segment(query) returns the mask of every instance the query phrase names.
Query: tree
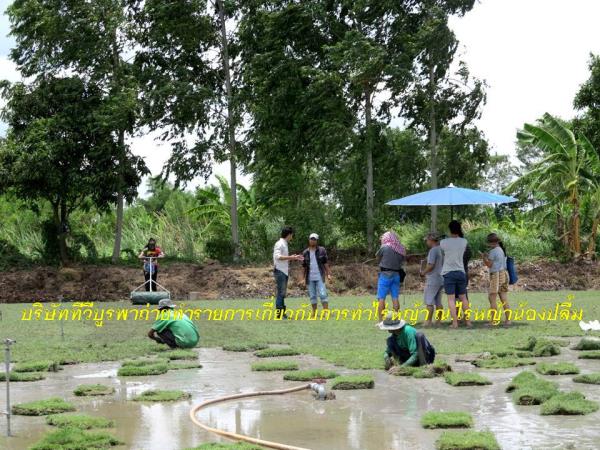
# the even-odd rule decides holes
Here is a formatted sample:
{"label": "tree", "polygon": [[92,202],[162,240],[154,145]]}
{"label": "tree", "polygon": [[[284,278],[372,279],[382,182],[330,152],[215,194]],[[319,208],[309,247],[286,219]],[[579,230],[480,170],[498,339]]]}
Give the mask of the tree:
{"label": "tree", "polygon": [[494,154],[489,156],[484,176],[484,180],[482,188],[487,191],[500,193],[515,179],[517,172],[517,168],[512,163],[508,155]]}
{"label": "tree", "polygon": [[587,136],[594,147],[600,152],[600,56],[591,54],[589,64],[590,78],[582,84],[574,99],[574,107],[583,113],[574,120],[574,129]]}
{"label": "tree", "polygon": [[92,205],[104,209],[116,201],[122,178],[130,189],[124,194],[132,197],[140,181],[138,168],[134,168],[132,160],[127,162],[128,171],[122,171],[116,150],[118,143],[115,139],[110,126],[105,126],[101,119],[107,106],[102,90],[95,84],[86,82],[78,77],[57,78],[48,77],[39,79],[31,85],[3,83],[3,97],[8,101],[1,117],[9,124],[7,144],[0,153],[0,192],[9,191],[26,200],[46,199],[52,206],[55,235],[59,242],[60,258],[64,264],[69,260],[66,238],[69,231],[69,216],[75,209]]}
{"label": "tree", "polygon": [[125,53],[132,51],[132,42],[130,38],[130,24],[126,0],[100,0],[91,2],[83,0],[15,0],[7,10],[11,23],[11,33],[16,39],[16,46],[11,51],[11,57],[24,75],[41,77],[75,71],[81,78],[97,85],[107,100],[104,104],[102,114],[98,114],[98,118],[113,133],[118,144],[112,148],[118,161],[119,184],[116,205],[115,239],[112,258],[113,264],[118,261],[120,254],[124,200],[131,201],[136,194],[127,183],[127,173],[134,169],[141,176],[149,173],[142,159],[134,156],[125,141],[127,134],[132,135],[137,124],[137,86],[129,63],[125,61]]}

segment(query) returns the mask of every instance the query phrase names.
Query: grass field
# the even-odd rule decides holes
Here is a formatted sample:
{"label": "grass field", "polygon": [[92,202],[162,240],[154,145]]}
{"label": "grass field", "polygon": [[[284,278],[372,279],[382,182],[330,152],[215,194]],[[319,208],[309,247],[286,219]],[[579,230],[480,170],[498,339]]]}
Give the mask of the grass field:
{"label": "grass field", "polygon": [[[376,329],[376,321],[331,320],[327,321],[252,321],[236,319],[232,321],[210,321],[202,320],[197,322],[200,333],[200,346],[213,347],[242,344],[241,340],[261,344],[287,344],[302,353],[311,354],[333,363],[351,368],[383,368],[382,355],[388,333]],[[17,341],[12,348],[13,358],[21,363],[47,359],[50,354],[57,360],[72,360],[83,362],[118,360],[146,355],[166,349],[146,337],[151,321],[106,321],[102,327],[97,327],[93,321],[64,322],[65,339],[61,340],[60,323],[56,321],[21,321],[21,314],[26,304],[0,305],[3,315],[1,323],[2,337],[9,337]],[[439,354],[506,351],[519,344],[526,345],[530,336],[583,336],[577,320],[567,321],[516,321],[511,328],[486,328],[483,322],[475,322],[473,329],[450,330],[445,323],[440,328],[423,330]],[[511,306],[527,303],[526,308],[547,308],[553,310],[556,303],[567,301],[568,292],[522,292],[509,295]],[[573,309],[583,308],[585,320],[600,319],[599,292],[573,292]],[[187,301],[186,308],[260,308],[264,300]],[[372,297],[332,297],[329,305],[334,308],[370,308]],[[421,295],[401,296],[401,308],[408,308],[421,301]],[[483,308],[487,305],[486,294],[471,294],[472,307]],[[127,302],[95,303],[98,308],[134,308]],[[287,299],[288,308],[298,308],[307,303],[307,299]]]}

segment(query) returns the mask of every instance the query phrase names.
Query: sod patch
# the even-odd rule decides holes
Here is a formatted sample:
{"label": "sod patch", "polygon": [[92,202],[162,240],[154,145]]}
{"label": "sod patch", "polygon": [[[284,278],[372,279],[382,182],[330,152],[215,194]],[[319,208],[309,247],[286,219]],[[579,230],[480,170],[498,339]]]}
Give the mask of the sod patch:
{"label": "sod patch", "polygon": [[410,366],[394,366],[387,372],[395,376],[413,376],[419,369],[418,367]]}
{"label": "sod patch", "polygon": [[558,388],[553,384],[545,380],[538,380],[537,382],[525,385],[518,388],[513,392],[513,402],[519,405],[538,405],[547,401],[559,393]]}
{"label": "sod patch", "polygon": [[77,387],[74,391],[74,395],[79,396],[100,396],[114,394],[115,390],[112,386],[108,386],[100,384],[85,384]]}
{"label": "sod patch", "polygon": [[600,351],[587,351],[580,353],[578,357],[580,359],[600,359]]}
{"label": "sod patch", "polygon": [[578,383],[593,384],[600,384],[600,373],[588,373],[590,374],[585,374],[579,375],[573,378],[573,381]]}
{"label": "sod patch", "polygon": [[489,385],[493,383],[486,378],[477,373],[461,372],[450,372],[445,374],[444,378],[447,383],[453,386],[466,386],[485,385]]}
{"label": "sod patch", "polygon": [[552,356],[560,354],[560,346],[557,342],[544,338],[538,338],[531,336],[528,340],[527,344],[520,347],[514,347],[519,350],[530,352],[532,357],[543,357]]}
{"label": "sod patch", "polygon": [[[11,382],[30,382],[37,381],[45,379],[44,373],[27,372],[23,373],[11,372],[9,377]],[[0,382],[6,381],[6,373],[2,372],[0,375]]]}
{"label": "sod patch", "polygon": [[436,449],[441,450],[500,450],[500,447],[494,435],[490,432],[466,431],[447,431],[442,433],[438,440],[436,442]]}
{"label": "sod patch", "polygon": [[239,352],[247,352],[265,349],[267,349],[269,345],[258,343],[244,343],[242,344],[231,344],[225,345],[221,348],[226,351]]}
{"label": "sod patch", "polygon": [[25,372],[57,372],[60,368],[60,363],[53,361],[30,361],[16,364],[10,371],[20,373]]}
{"label": "sod patch", "polygon": [[536,382],[538,378],[533,372],[529,371],[522,371],[512,379],[511,382],[506,389],[506,392],[512,392],[517,389],[526,385]]}
{"label": "sod patch", "polygon": [[578,392],[571,392],[567,393],[560,393],[554,396],[542,404],[541,411],[541,415],[583,415],[593,413],[599,409],[598,403],[593,401],[587,400],[584,395]]}
{"label": "sod patch", "polygon": [[190,350],[174,350],[167,352],[163,355],[170,360],[191,360],[198,359],[198,353]]}
{"label": "sod patch", "polygon": [[471,414],[464,412],[427,412],[421,418],[421,425],[425,428],[429,429],[446,428],[469,428],[473,426],[473,420]]}
{"label": "sod patch", "polygon": [[191,398],[190,394],[182,391],[176,390],[148,390],[133,398],[132,400],[137,401],[164,402],[178,401]]}
{"label": "sod patch", "polygon": [[305,370],[287,373],[283,375],[283,380],[294,381],[311,381],[315,379],[328,379],[337,377],[339,375],[335,372],[330,370],[322,369],[312,369],[308,370]]}
{"label": "sod patch", "polygon": [[579,374],[580,370],[574,364],[566,362],[560,362],[558,363],[540,363],[536,365],[536,371],[541,374],[546,375],[558,375]]}
{"label": "sod patch", "polygon": [[103,432],[85,432],[76,428],[63,428],[46,435],[37,443],[28,449],[31,450],[58,450],[105,449],[116,446],[125,444],[110,434]]}
{"label": "sod patch", "polygon": [[168,370],[168,366],[165,362],[152,365],[132,366],[125,366],[120,368],[117,373],[118,376],[147,376],[165,374]]}
{"label": "sod patch", "polygon": [[472,361],[472,364],[479,368],[492,369],[500,369],[518,367],[532,365],[536,362],[525,358],[511,357],[506,357],[504,358],[500,358],[478,359]]}
{"label": "sod patch", "polygon": [[176,370],[189,369],[202,368],[202,365],[200,363],[193,361],[188,361],[182,360],[184,361],[171,361],[168,365],[169,370]]}
{"label": "sod patch", "polygon": [[587,337],[582,339],[581,339],[577,345],[573,348],[576,350],[600,350],[600,339],[596,338],[591,338]]}
{"label": "sod patch", "polygon": [[349,375],[347,376],[341,376],[337,377],[332,380],[331,389],[340,390],[367,389],[371,389],[374,388],[374,379],[372,375]]}
{"label": "sod patch", "polygon": [[18,404],[12,407],[12,413],[16,415],[39,416],[44,415],[55,414],[65,412],[75,411],[75,406],[58,397],[53,397],[48,399]]}
{"label": "sod patch", "polygon": [[301,353],[294,349],[290,348],[266,348],[268,349],[259,350],[254,353],[255,356],[263,358],[270,357],[287,356],[291,356],[300,355]]}
{"label": "sod patch", "polygon": [[270,362],[259,362],[251,364],[251,369],[254,371],[277,371],[294,370],[298,370],[298,365],[296,362],[288,361],[272,361]]}
{"label": "sod patch", "polygon": [[169,359],[157,358],[141,358],[139,359],[126,360],[121,363],[121,367],[135,367],[150,366],[158,364],[165,364],[169,363]]}
{"label": "sod patch", "polygon": [[102,417],[95,417],[87,415],[61,414],[54,414],[46,417],[46,424],[62,428],[68,428],[66,427],[76,428],[82,430],[87,430],[97,428],[110,428],[114,427],[114,421],[106,419]]}

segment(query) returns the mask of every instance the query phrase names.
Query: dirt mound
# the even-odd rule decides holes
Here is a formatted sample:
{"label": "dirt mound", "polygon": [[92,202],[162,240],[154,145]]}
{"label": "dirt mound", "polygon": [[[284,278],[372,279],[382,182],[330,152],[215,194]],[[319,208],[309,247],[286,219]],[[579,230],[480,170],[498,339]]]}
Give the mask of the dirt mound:
{"label": "dirt mound", "polygon": [[[141,269],[133,267],[81,265],[62,268],[40,267],[34,269],[0,272],[0,303],[43,301],[54,301],[61,295],[67,300],[88,301],[118,300],[127,299],[131,290],[143,282]],[[181,299],[194,298],[210,299],[233,298],[269,298],[275,293],[271,266],[254,267],[233,267],[210,261],[204,264],[165,263],[160,269],[158,281],[173,293],[175,298]],[[554,262],[531,262],[518,265],[519,282],[513,289],[535,291],[568,289],[573,290],[600,289],[600,265],[595,262],[580,261],[575,263],[565,264]],[[377,267],[372,264],[351,263],[332,266],[333,280],[328,284],[329,291],[335,294],[354,295],[366,295],[376,293]],[[487,270],[477,261],[470,265],[470,291],[484,293],[487,288]],[[418,276],[419,264],[408,264],[404,292],[420,292],[423,287],[423,280]],[[288,289],[289,296],[305,296],[301,267],[293,266]]]}

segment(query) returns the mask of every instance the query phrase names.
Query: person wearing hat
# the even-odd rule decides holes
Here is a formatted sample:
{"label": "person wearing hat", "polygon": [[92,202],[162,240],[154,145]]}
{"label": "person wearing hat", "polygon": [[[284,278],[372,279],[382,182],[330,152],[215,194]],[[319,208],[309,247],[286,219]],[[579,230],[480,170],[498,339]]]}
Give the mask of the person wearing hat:
{"label": "person wearing hat", "polygon": [[388,370],[395,364],[395,359],[399,362],[401,366],[422,366],[433,363],[435,358],[435,349],[422,332],[418,332],[415,328],[409,325],[403,320],[397,318],[394,314],[390,312],[383,321],[377,325],[382,330],[386,330],[391,334],[386,341],[387,347],[384,353],[384,361],[385,369]]}
{"label": "person wearing hat", "polygon": [[[149,338],[159,343],[168,345],[171,348],[193,348],[198,344],[199,338],[199,334],[197,329],[193,322],[184,314],[176,318],[173,309],[177,306],[168,299],[163,299],[159,301],[158,308],[161,312],[159,319],[155,321],[148,333]],[[168,316],[163,310],[169,310]]]}
{"label": "person wearing hat", "polygon": [[439,243],[440,239],[438,233],[432,232],[426,236],[425,240],[429,250],[426,262],[426,267],[420,271],[420,276],[425,277],[424,298],[428,312],[428,316],[424,326],[431,326],[434,315],[437,317],[437,326],[441,321],[441,313],[443,309],[442,302],[442,296],[444,281],[441,274],[443,263],[443,255]]}
{"label": "person wearing hat", "polygon": [[313,312],[315,315],[317,310],[317,297],[320,298],[323,309],[328,309],[328,299],[325,280],[331,280],[331,275],[329,267],[326,249],[318,244],[319,236],[315,233],[311,233],[309,237],[308,247],[303,252],[303,263],[305,284],[308,290]]}

